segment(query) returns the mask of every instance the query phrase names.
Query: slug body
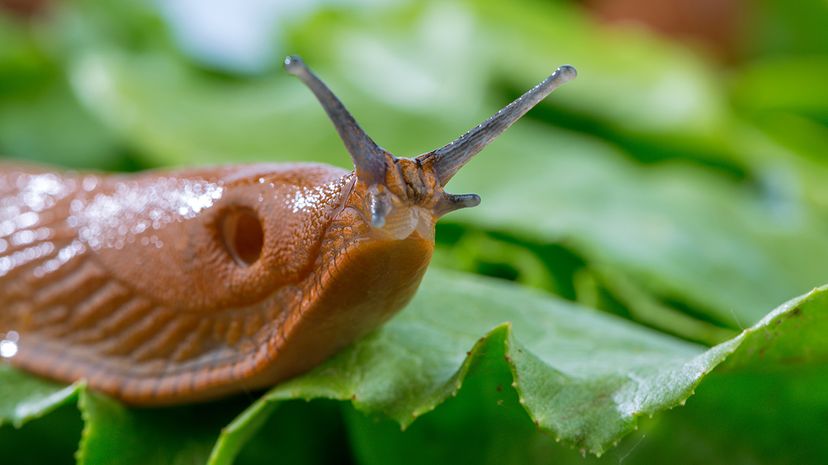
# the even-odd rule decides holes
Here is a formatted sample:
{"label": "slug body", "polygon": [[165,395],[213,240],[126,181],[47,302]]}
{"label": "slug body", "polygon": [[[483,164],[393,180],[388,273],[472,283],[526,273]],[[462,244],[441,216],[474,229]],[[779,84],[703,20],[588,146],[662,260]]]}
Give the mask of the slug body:
{"label": "slug body", "polygon": [[286,68],[310,86],[332,119],[355,163],[353,172],[319,164],[263,164],[119,175],[61,172],[23,165],[0,165],[0,355],[17,367],[67,383],[84,378],[92,388],[135,405],[166,405],[206,400],[241,391],[266,387],[311,368],[381,324],[406,305],[415,292],[433,254],[435,221],[443,214],[480,203],[477,195],[448,195],[442,188],[463,164],[562,82],[574,77],[574,68],[564,67],[490,119],[449,145],[415,158],[396,158],[372,142],[331,92],[296,57],[287,58]]}

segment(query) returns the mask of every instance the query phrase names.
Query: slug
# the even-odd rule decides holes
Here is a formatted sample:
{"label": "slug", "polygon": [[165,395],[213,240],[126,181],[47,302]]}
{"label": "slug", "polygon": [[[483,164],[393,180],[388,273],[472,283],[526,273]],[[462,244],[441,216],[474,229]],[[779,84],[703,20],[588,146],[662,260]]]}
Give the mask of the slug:
{"label": "slug", "polygon": [[389,319],[412,299],[433,253],[435,221],[451,211],[480,204],[477,194],[447,194],[443,188],[463,165],[557,87],[575,77],[575,69],[566,65],[484,122],[447,145],[414,158],[396,158],[368,137],[340,101],[298,57],[286,57],[285,69],[309,86],[334,124],[355,165],[352,172],[320,164],[251,164],[125,174],[77,173],[16,164],[0,164],[0,357],[21,369],[65,383],[85,379],[89,387],[132,405],[156,406],[204,401],[238,392],[267,387],[308,370]]}

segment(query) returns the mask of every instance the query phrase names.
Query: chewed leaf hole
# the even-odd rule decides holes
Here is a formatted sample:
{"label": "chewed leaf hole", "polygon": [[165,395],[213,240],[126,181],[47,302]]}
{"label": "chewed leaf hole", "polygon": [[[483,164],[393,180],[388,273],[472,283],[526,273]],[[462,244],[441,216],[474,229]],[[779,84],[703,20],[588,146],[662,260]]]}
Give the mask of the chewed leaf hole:
{"label": "chewed leaf hole", "polygon": [[252,266],[260,258],[264,242],[264,233],[261,221],[255,212],[249,209],[241,209],[228,212],[223,219],[221,227],[221,232],[224,245],[231,257],[236,261],[239,266],[246,267]]}

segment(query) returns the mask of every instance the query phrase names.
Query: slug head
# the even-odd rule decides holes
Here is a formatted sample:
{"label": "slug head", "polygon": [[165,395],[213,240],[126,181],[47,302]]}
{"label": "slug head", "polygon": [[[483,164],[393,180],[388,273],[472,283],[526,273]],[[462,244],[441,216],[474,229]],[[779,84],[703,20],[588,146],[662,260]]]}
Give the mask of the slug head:
{"label": "slug head", "polygon": [[331,119],[353,160],[355,167],[356,183],[347,204],[360,212],[376,233],[396,239],[404,239],[417,230],[421,236],[430,238],[436,219],[447,213],[458,209],[477,206],[481,198],[475,194],[449,194],[443,190],[449,180],[473,157],[556,88],[577,76],[576,69],[568,65],[561,66],[546,79],[482,123],[447,145],[414,158],[397,158],[379,146],[364,132],[341,102],[323,82],[297,56],[287,56],[284,62],[285,69],[302,80],[314,93]]}

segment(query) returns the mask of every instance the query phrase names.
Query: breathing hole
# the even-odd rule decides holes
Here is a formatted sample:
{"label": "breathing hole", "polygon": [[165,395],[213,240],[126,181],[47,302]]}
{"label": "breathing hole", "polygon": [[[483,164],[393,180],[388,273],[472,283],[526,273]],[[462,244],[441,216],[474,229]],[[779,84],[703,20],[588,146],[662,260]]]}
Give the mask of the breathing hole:
{"label": "breathing hole", "polygon": [[256,214],[252,210],[245,209],[230,212],[223,218],[222,233],[224,244],[232,258],[242,267],[252,266],[260,257],[264,242],[264,234],[261,222]]}

